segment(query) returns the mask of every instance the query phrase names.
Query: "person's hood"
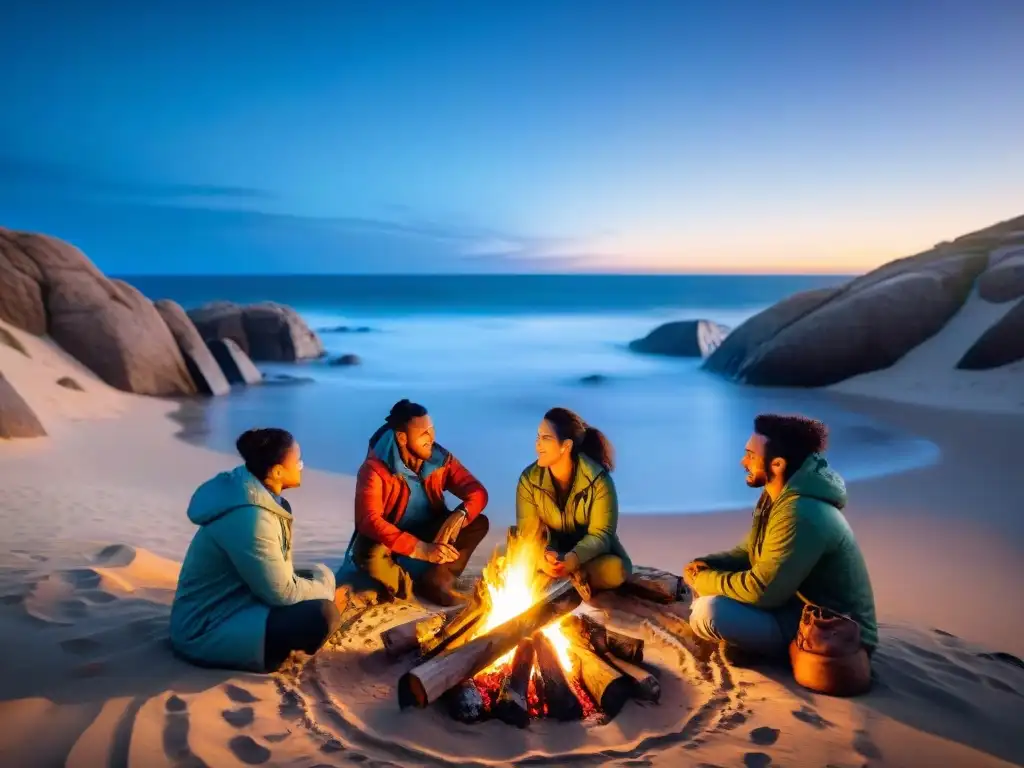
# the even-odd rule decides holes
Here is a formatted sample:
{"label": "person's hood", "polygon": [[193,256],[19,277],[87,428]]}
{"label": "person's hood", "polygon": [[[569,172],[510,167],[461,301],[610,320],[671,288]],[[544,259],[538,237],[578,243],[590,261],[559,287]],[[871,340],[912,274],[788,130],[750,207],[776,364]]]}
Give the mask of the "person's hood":
{"label": "person's hood", "polygon": [[230,471],[220,473],[200,486],[193,495],[189,504],[187,514],[191,522],[200,526],[208,524],[235,509],[251,506],[259,507],[290,521],[292,516],[289,510],[275,498],[273,494],[242,465]]}
{"label": "person's hood", "polygon": [[844,479],[830,467],[825,457],[820,454],[812,454],[789,480],[776,502],[777,504],[791,495],[814,498],[825,502],[841,510],[847,505],[847,494]]}
{"label": "person's hood", "polygon": [[[374,434],[370,441],[369,448],[369,455],[381,461],[393,475],[403,471],[409,472],[402,459],[399,447],[393,430],[385,425]],[[419,472],[420,478],[425,478],[442,467],[448,458],[449,452],[439,444],[435,442],[431,457],[424,462]]]}

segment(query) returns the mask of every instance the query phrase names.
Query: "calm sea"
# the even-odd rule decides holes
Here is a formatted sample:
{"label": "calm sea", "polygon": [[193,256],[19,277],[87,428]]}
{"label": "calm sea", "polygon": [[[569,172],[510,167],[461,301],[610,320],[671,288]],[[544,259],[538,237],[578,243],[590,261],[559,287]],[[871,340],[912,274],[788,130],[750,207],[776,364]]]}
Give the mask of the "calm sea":
{"label": "calm sea", "polygon": [[[492,515],[511,520],[517,475],[533,458],[533,436],[544,411],[555,404],[570,407],[607,433],[617,448],[616,482],[623,512],[694,512],[752,504],[754,493],[745,487],[738,462],[754,416],[763,411],[802,412],[825,420],[832,430],[831,460],[850,480],[907,469],[936,459],[936,446],[843,410],[820,392],[741,388],[700,370],[699,361],[642,356],[628,351],[627,343],[670,319],[706,318],[735,327],[757,311],[794,292],[843,282],[836,276],[324,276],[124,277],[151,298],[173,298],[188,309],[213,300],[244,302],[271,300],[294,306],[316,330],[348,326],[370,328],[366,333],[321,333],[331,358],[348,352],[361,358],[358,367],[335,367],[324,360],[288,365],[261,365],[268,372],[310,377],[311,384],[256,387],[205,404],[194,440],[230,452],[238,433],[254,425],[284,426],[298,435],[307,465],[353,474],[366,452],[366,441],[396,400],[407,397],[427,405],[437,426],[439,441],[457,454],[491,490]],[[579,381],[594,373],[606,379],[592,386]],[[339,500],[339,513],[350,514],[350,500]]]}

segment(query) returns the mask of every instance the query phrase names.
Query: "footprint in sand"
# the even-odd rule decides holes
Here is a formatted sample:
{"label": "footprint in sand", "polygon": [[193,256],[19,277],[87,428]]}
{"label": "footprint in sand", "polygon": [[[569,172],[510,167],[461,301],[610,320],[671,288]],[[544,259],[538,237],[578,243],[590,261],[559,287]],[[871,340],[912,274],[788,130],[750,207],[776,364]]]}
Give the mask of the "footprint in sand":
{"label": "footprint in sand", "polygon": [[287,731],[282,733],[276,734],[267,734],[263,736],[264,740],[270,743],[278,743],[282,742],[291,736],[291,731]]}
{"label": "footprint in sand", "polygon": [[750,738],[751,742],[759,746],[770,746],[776,744],[781,730],[765,726],[756,728],[750,732]]}
{"label": "footprint in sand", "polygon": [[246,689],[230,683],[225,683],[223,687],[224,692],[232,702],[240,704],[249,704],[258,702],[260,699]]}
{"label": "footprint in sand", "polygon": [[173,763],[178,766],[186,766],[190,768],[206,768],[206,763],[192,753],[188,740],[189,732],[189,718],[187,702],[176,695],[171,695],[167,700],[165,706],[166,718],[162,738],[162,743],[165,755]]}
{"label": "footprint in sand", "polygon": [[228,745],[230,750],[239,761],[249,765],[257,765],[265,763],[271,758],[271,751],[265,747],[259,744],[249,736],[236,736],[230,740]]}
{"label": "footprint in sand", "polygon": [[760,752],[752,752],[743,754],[743,765],[747,768],[769,768],[772,764],[772,759],[770,755]]}
{"label": "footprint in sand", "polygon": [[320,751],[326,754],[329,754],[344,751],[345,747],[340,740],[332,738],[326,742],[320,747]]}
{"label": "footprint in sand", "polygon": [[830,727],[832,727],[832,723],[821,716],[811,708],[805,706],[800,709],[792,712],[793,717],[820,730]]}
{"label": "footprint in sand", "polygon": [[279,712],[282,717],[289,720],[301,719],[304,715],[304,709],[300,697],[293,691],[285,691],[282,696],[282,700],[279,706]]}
{"label": "footprint in sand", "polygon": [[873,760],[881,760],[883,756],[881,751],[875,743],[871,739],[869,734],[866,731],[860,730],[855,733],[853,743],[853,747],[856,752],[863,757]]}
{"label": "footprint in sand", "polygon": [[254,721],[254,711],[252,707],[247,706],[235,709],[225,710],[221,713],[223,718],[227,723],[236,728],[242,728],[252,724]]}

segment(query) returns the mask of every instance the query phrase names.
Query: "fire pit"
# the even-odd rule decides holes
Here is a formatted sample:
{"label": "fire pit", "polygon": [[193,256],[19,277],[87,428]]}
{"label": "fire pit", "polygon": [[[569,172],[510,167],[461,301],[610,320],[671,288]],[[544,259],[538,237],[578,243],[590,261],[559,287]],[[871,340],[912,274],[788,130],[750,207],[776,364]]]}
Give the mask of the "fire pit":
{"label": "fire pit", "polygon": [[[436,701],[445,701],[452,716],[466,723],[493,718],[524,728],[535,718],[549,718],[564,721],[577,720],[600,714],[613,719],[629,700],[658,703],[661,691],[657,676],[643,664],[644,640],[612,630],[577,608],[591,596],[585,584],[578,579],[550,580],[536,569],[545,548],[542,535],[520,535],[514,528],[509,531],[505,554],[495,554],[484,570],[467,605],[403,623],[382,633],[381,638],[388,655],[394,658],[418,650],[418,662],[398,681],[398,702],[401,708],[425,707]],[[645,599],[663,603],[679,599],[683,589],[677,578],[670,583],[636,576],[622,590]]]}

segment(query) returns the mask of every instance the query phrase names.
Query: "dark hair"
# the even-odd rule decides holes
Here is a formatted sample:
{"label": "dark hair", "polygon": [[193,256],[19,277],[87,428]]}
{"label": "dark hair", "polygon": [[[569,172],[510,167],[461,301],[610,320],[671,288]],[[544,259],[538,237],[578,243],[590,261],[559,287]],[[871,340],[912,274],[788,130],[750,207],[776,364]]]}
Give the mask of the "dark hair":
{"label": "dark hair", "polygon": [[407,399],[403,399],[394,404],[385,420],[385,424],[391,429],[401,431],[405,429],[411,420],[428,415],[427,409],[418,403],[414,403]]}
{"label": "dark hair", "polygon": [[828,436],[827,426],[820,421],[801,416],[772,414],[757,415],[754,421],[754,432],[766,438],[765,453],[765,465],[775,458],[784,458],[787,464],[783,480],[788,481],[793,474],[797,472],[811,454],[824,452],[827,448]]}
{"label": "dark hair", "polygon": [[614,470],[614,448],[606,436],[597,428],[587,425],[579,415],[568,409],[556,406],[545,413],[544,419],[550,423],[560,441],[572,440],[574,456],[581,453],[596,461],[608,471]]}
{"label": "dark hair", "polygon": [[282,462],[295,441],[293,435],[284,429],[274,428],[255,428],[242,433],[236,441],[236,449],[243,459],[247,470],[260,481],[264,481],[272,468]]}

